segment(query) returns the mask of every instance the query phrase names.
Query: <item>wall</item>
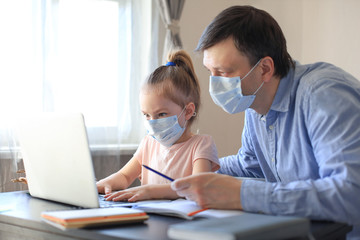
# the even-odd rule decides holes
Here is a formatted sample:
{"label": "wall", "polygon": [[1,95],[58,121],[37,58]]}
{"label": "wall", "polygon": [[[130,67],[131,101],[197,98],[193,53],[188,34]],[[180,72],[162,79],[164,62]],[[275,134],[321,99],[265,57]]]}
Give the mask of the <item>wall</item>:
{"label": "wall", "polygon": [[201,84],[202,94],[202,108],[199,113],[199,120],[193,125],[193,130],[212,135],[216,142],[220,157],[236,153],[241,145],[241,136],[243,125],[243,113],[232,115],[227,114],[213,103],[208,91],[209,72],[202,66],[202,55],[193,52],[195,48],[203,30],[220,11],[232,5],[251,5],[269,12],[278,22],[282,29],[287,40],[288,50],[292,57],[302,63],[309,63],[317,61],[326,61],[340,66],[360,79],[360,70],[357,66],[359,62],[357,56],[360,51],[360,33],[355,29],[360,21],[360,16],[357,11],[360,7],[360,1],[353,0],[231,0],[186,0],[180,22],[181,36],[185,50],[189,52],[192,57]]}

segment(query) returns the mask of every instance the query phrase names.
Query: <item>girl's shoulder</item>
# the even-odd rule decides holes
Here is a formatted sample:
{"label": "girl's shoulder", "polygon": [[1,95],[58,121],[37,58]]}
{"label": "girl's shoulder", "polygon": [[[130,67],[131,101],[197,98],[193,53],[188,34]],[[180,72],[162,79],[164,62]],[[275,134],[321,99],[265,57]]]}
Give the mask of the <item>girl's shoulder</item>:
{"label": "girl's shoulder", "polygon": [[213,141],[213,140],[212,136],[205,134],[195,134],[188,140],[199,141],[205,141],[203,140],[209,141]]}
{"label": "girl's shoulder", "polygon": [[147,135],[145,136],[144,136],[139,145],[138,149],[140,149],[157,148],[160,144],[157,140],[152,137],[152,136]]}
{"label": "girl's shoulder", "polygon": [[192,145],[215,145],[215,142],[211,135],[204,134],[196,134],[192,136],[187,142]]}

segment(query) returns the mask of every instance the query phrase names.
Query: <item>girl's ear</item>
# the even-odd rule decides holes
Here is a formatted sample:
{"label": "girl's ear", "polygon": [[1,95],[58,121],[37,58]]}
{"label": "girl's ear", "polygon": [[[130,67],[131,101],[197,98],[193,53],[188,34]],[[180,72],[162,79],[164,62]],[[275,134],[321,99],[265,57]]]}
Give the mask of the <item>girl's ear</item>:
{"label": "girl's ear", "polygon": [[185,119],[188,120],[193,116],[194,116],[195,110],[195,104],[192,102],[191,102],[186,105],[185,114]]}

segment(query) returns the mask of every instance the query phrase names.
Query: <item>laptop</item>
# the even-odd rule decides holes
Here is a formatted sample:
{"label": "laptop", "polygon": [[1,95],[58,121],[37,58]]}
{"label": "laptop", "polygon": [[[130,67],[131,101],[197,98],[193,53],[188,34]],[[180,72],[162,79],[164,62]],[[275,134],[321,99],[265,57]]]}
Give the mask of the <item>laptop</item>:
{"label": "laptop", "polygon": [[23,158],[29,192],[31,196],[44,199],[72,205],[84,208],[100,208],[100,202],[107,205],[125,206],[123,202],[117,202],[101,201],[97,190],[93,164],[89,147],[87,133],[83,115],[80,113],[43,113],[26,117],[16,121],[15,130],[20,145],[21,153]]}

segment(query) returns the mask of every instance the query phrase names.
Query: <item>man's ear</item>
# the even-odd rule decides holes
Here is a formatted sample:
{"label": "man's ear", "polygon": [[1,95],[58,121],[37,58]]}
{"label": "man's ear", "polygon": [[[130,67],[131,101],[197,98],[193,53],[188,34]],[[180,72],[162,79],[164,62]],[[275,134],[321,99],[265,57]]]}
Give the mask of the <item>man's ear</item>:
{"label": "man's ear", "polygon": [[261,61],[260,64],[259,64],[262,71],[261,75],[263,80],[265,83],[270,81],[270,80],[273,76],[275,72],[275,68],[273,59],[271,57],[267,56],[268,57],[264,57]]}
{"label": "man's ear", "polygon": [[196,114],[195,111],[195,104],[192,102],[188,103],[186,106],[185,115],[185,119],[188,120],[193,116]]}

